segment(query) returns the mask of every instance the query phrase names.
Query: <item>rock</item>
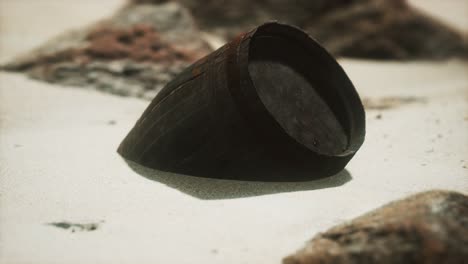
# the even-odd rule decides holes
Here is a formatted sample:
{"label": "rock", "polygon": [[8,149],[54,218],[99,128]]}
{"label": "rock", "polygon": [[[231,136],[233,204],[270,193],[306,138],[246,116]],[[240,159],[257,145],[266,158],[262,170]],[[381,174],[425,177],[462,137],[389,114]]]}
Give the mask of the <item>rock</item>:
{"label": "rock", "polygon": [[147,4],[133,5],[125,7],[110,18],[80,30],[71,31],[51,40],[35,50],[16,59],[4,66],[4,70],[25,72],[31,77],[49,82],[75,86],[84,86],[119,95],[147,98],[153,95],[167,83],[172,77],[193,62],[211,51],[211,47],[199,37],[199,33],[191,16],[186,9],[176,3],[166,3],[161,5]]}
{"label": "rock", "polygon": [[401,0],[397,1],[374,0],[372,1],[361,1],[347,8],[336,9],[331,12],[323,14],[320,18],[306,23],[304,27],[309,33],[320,41],[333,53],[338,56],[380,59],[412,60],[417,59],[445,59],[455,57],[468,58],[468,46],[465,36],[448,26],[428,16]]}
{"label": "rock", "polygon": [[[201,2],[197,0],[172,0],[180,3],[189,9],[202,29],[215,32],[224,36],[229,39],[244,31],[248,30],[268,21],[273,20],[294,25],[301,27],[305,25],[307,21],[315,20],[316,17],[329,12],[337,8],[345,8],[355,2],[369,1],[367,0],[316,0],[312,1],[308,0],[296,0],[292,3],[287,0],[251,0],[225,1],[209,0]],[[162,0],[130,0],[134,3],[145,2],[159,2]]]}
{"label": "rock", "polygon": [[[443,23],[434,19],[409,5],[406,0],[320,0],[316,1],[298,0],[293,2],[286,0],[255,0],[224,1],[172,0],[179,2],[191,10],[196,20],[202,29],[225,37],[229,39],[240,33],[256,26],[269,20],[276,20],[298,26],[304,29],[323,44],[330,52],[337,56],[353,57],[377,59],[396,59],[400,60],[423,59],[444,59],[454,57],[468,58],[468,47],[466,37]],[[131,0],[135,3],[144,2],[161,2],[161,0]]]}
{"label": "rock", "polygon": [[397,108],[401,106],[412,104],[423,104],[427,102],[426,98],[422,97],[408,96],[383,96],[385,97],[373,98],[365,97],[362,102],[365,109],[370,110],[385,110]]}
{"label": "rock", "polygon": [[435,263],[444,263],[449,264],[466,263],[468,259],[468,197],[459,193],[444,191],[430,191],[415,195],[400,201],[396,201],[344,224],[317,235],[301,250],[283,260],[283,264],[342,263]]}

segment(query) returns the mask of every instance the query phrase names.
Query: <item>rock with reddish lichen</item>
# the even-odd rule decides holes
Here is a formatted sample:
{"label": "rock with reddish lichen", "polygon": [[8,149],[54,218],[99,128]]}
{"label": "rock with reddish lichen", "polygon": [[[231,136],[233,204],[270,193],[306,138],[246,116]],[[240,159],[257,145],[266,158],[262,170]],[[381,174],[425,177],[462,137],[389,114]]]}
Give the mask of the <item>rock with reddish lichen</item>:
{"label": "rock with reddish lichen", "polygon": [[333,228],[314,237],[302,250],[284,259],[283,264],[311,264],[320,263],[324,264],[333,263],[341,264],[368,263],[434,263],[457,264],[468,262],[468,197],[460,193],[444,191],[429,191],[412,196],[403,200],[393,202],[376,210],[355,219],[348,223]]}
{"label": "rock with reddish lichen", "polygon": [[32,77],[49,82],[75,86],[93,87],[97,89],[114,94],[152,99],[159,90],[174,76],[187,66],[211,51],[209,45],[199,37],[200,34],[189,12],[177,3],[168,3],[160,5],[144,4],[126,6],[110,18],[80,30],[70,31],[49,41],[37,49],[17,58],[3,67],[5,70],[25,72]]}

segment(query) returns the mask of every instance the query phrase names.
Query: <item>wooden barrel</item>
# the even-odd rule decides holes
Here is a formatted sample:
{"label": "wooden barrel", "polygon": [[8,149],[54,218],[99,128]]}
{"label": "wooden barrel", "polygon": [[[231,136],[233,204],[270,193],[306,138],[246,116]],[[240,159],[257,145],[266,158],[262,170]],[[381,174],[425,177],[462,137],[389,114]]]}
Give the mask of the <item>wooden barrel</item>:
{"label": "wooden barrel", "polygon": [[365,132],[365,115],[361,101],[353,85],[335,59],[319,44],[298,28],[273,22],[262,25],[230,42],[186,69],[172,81],[156,96],[119,147],[118,152],[126,159],[154,169],[199,176],[248,180],[267,180],[282,181],[303,180],[330,175],[341,171],[363,143]]}

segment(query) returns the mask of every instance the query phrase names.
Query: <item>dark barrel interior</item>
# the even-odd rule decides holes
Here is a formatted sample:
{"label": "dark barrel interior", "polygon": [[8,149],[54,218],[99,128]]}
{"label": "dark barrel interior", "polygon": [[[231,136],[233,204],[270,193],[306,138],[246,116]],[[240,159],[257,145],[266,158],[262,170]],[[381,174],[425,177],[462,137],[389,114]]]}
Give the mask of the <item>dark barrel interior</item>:
{"label": "dark barrel interior", "polygon": [[273,117],[287,133],[297,141],[308,148],[325,155],[339,155],[347,149],[349,142],[349,135],[344,118],[343,109],[339,107],[340,103],[335,91],[342,87],[336,87],[336,82],[332,82],[329,78],[336,78],[330,68],[334,62],[324,55],[322,50],[314,50],[298,41],[279,35],[258,34],[253,37],[250,48],[248,70],[261,101]]}

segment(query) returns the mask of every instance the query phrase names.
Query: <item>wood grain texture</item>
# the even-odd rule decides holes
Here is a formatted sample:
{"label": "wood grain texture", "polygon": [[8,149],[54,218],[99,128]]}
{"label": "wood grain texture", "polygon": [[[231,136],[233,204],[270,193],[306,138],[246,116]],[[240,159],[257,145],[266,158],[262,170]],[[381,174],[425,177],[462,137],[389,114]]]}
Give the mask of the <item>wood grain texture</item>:
{"label": "wood grain texture", "polygon": [[[192,65],[166,86],[155,98],[118,149],[124,158],[155,169],[201,176],[257,180],[302,180],[331,175],[343,169],[362,143],[364,135],[364,114],[361,102],[351,83],[344,72],[328,53],[299,29],[276,23],[268,23],[246,34],[240,36],[223,47]],[[287,176],[290,169],[301,170],[305,174],[296,179]],[[245,171],[258,172],[256,176],[243,176]],[[293,95],[299,90],[303,95]],[[286,97],[282,93],[291,94]]]}

